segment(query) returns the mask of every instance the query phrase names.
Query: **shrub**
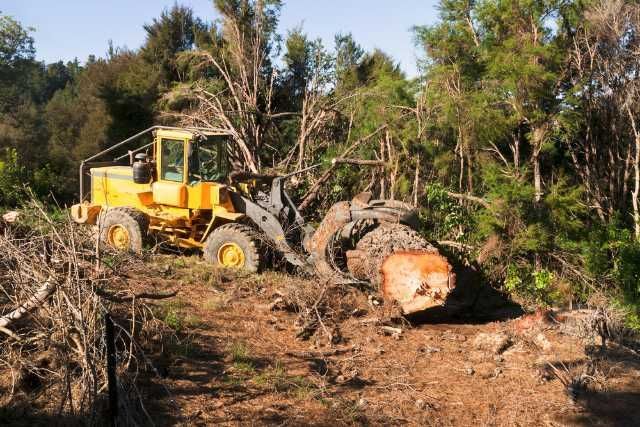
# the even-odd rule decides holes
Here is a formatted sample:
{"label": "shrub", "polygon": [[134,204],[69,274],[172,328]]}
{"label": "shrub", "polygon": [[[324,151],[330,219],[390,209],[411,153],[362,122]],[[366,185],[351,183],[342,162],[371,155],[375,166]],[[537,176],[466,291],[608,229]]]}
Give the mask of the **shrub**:
{"label": "shrub", "polygon": [[27,181],[25,168],[20,166],[17,153],[15,149],[6,149],[0,158],[0,206],[15,206],[25,199],[25,194],[24,187]]}
{"label": "shrub", "polygon": [[636,241],[630,230],[624,227],[619,220],[615,220],[607,226],[600,227],[590,233],[584,245],[583,252],[587,271],[602,284],[606,291],[614,300],[617,306],[627,313],[628,325],[640,331],[640,242]]}

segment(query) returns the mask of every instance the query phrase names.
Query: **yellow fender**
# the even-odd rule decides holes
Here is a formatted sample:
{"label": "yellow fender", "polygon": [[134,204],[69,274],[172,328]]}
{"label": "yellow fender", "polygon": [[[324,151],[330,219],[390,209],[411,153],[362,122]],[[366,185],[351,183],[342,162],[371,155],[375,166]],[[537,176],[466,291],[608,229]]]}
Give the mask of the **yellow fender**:
{"label": "yellow fender", "polygon": [[236,222],[246,216],[245,214],[241,213],[230,212],[223,208],[214,208],[212,212],[212,218],[207,227],[200,241],[203,244],[210,233],[216,220],[221,219],[226,220],[229,222]]}

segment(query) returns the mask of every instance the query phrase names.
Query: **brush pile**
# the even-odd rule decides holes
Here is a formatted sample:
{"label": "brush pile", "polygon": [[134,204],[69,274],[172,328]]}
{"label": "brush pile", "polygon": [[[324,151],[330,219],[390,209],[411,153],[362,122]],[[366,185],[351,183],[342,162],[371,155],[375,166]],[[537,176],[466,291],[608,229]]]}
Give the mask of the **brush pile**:
{"label": "brush pile", "polygon": [[[92,234],[66,219],[54,221],[36,202],[27,211],[33,213],[12,224],[0,219],[0,404],[10,416],[19,417],[21,413],[54,419],[95,424],[101,419],[129,425],[143,424],[148,418],[135,384],[137,372],[148,367],[140,342],[161,327],[143,302],[144,297],[161,298],[165,295],[136,295],[128,290],[128,279],[120,266],[126,266],[126,260],[117,260],[113,254],[103,253]],[[107,340],[105,319],[113,318],[113,338]],[[107,356],[112,356],[111,365],[107,368]]]}

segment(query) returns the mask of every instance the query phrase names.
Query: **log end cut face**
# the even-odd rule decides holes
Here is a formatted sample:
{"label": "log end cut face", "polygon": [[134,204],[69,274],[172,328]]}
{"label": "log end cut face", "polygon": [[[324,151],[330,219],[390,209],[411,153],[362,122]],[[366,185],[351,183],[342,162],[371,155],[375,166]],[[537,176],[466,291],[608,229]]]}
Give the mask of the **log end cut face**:
{"label": "log end cut face", "polygon": [[449,263],[446,258],[436,253],[420,250],[407,250],[405,251],[398,251],[388,256],[384,261],[380,269],[382,277],[381,290],[385,298],[396,301],[400,306],[405,314],[415,313],[433,307],[443,305],[446,298],[455,286],[455,276]]}

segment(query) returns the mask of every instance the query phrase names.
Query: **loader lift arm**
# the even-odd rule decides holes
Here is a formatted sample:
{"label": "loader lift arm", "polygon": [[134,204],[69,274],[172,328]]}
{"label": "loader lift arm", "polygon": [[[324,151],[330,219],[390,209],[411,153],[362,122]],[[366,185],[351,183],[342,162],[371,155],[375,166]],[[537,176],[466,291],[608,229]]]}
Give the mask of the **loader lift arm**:
{"label": "loader lift arm", "polygon": [[[288,262],[298,267],[308,267],[308,261],[303,254],[302,243],[311,237],[314,233],[314,229],[307,224],[290,197],[284,189],[284,184],[289,178],[321,166],[318,164],[283,176],[264,175],[247,172],[235,172],[230,174],[230,181],[243,181],[254,180],[269,184],[268,194],[264,193],[257,196],[254,201],[239,193],[231,193],[235,208],[245,213],[283,255]],[[285,226],[290,230],[285,230]]]}

